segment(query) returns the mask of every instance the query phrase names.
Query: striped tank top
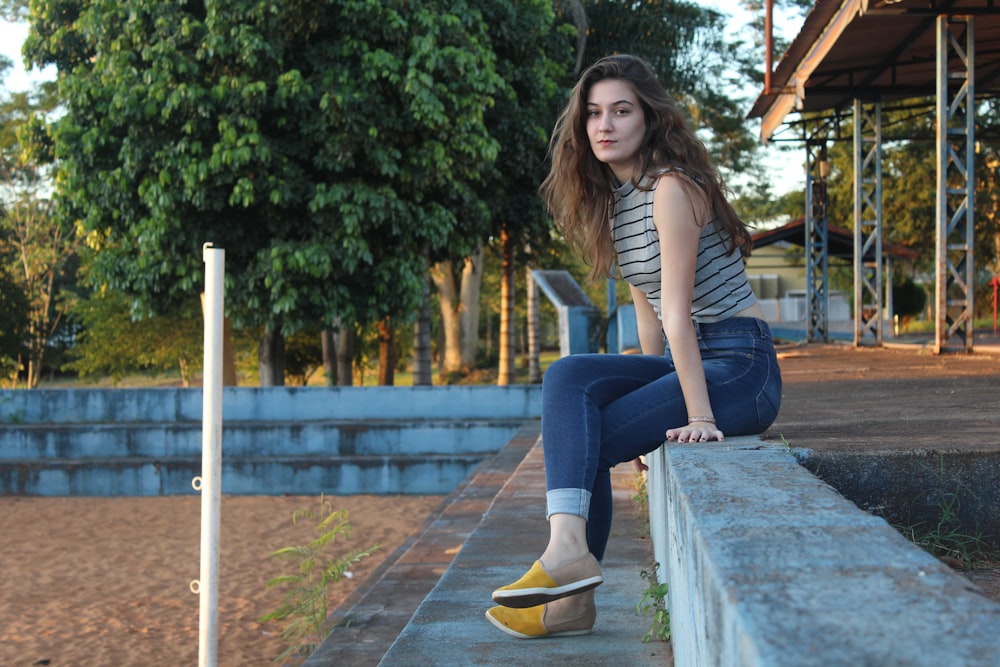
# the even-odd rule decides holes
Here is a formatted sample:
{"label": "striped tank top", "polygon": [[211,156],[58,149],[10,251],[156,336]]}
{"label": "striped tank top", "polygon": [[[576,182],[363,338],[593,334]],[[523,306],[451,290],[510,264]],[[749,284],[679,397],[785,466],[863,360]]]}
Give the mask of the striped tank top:
{"label": "striped tank top", "polygon": [[[657,178],[650,190],[642,190],[630,182],[616,188],[611,220],[612,235],[620,270],[624,279],[646,295],[658,317],[662,319],[660,299],[661,281],[661,268],[659,238],[653,222],[653,201]],[[718,322],[734,315],[757,302],[748,280],[740,249],[735,248],[730,252],[726,251],[728,236],[714,218],[703,227],[699,242],[691,314],[692,320],[699,322]]]}

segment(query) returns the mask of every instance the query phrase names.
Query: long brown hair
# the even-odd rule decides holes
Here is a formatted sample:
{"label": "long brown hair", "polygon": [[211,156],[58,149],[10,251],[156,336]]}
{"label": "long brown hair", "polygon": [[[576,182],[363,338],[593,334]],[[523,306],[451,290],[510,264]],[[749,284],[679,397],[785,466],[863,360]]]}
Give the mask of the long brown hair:
{"label": "long brown hair", "polygon": [[739,248],[743,256],[748,256],[752,241],[748,231],[727,200],[728,191],[718,171],[711,163],[704,145],[690,128],[675,101],[669,97],[650,65],[638,57],[627,55],[616,55],[602,58],[587,69],[573,88],[567,105],[556,122],[549,148],[551,167],[539,190],[557,225],[592,267],[592,278],[610,276],[615,259],[615,252],[610,231],[609,217],[613,200],[614,179],[610,168],[596,158],[591,149],[586,127],[588,94],[595,83],[610,79],[624,81],[632,87],[644,112],[646,132],[639,150],[636,186],[649,188],[654,181],[640,177],[657,175],[667,168],[677,169],[682,183],[694,202],[703,203],[717,219],[723,231],[728,233],[731,248]]}

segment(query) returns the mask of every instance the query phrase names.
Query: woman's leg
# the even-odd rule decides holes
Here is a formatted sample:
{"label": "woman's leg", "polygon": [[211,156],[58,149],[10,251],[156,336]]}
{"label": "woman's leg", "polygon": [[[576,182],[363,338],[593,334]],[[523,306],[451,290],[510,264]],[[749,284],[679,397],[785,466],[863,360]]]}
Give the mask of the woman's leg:
{"label": "woman's leg", "polygon": [[[547,369],[543,382],[542,413],[542,441],[544,450],[547,484],[547,512],[550,522],[550,541],[540,561],[547,567],[556,568],[580,558],[588,549],[599,560],[603,558],[605,540],[589,543],[590,524],[596,520],[598,527],[610,523],[610,502],[605,502],[604,496],[610,497],[610,479],[606,474],[595,489],[608,419],[606,406],[627,401],[627,396],[674,373],[672,361],[667,358],[643,355],[573,355],[559,360]],[[661,428],[665,414],[660,410],[659,417],[644,434],[636,433],[640,453],[648,452],[662,442],[665,429],[673,425],[669,422]],[[596,493],[601,502],[591,502]]]}
{"label": "woman's leg", "polygon": [[[547,483],[547,512],[550,528],[550,539],[541,557],[520,580],[493,592],[494,600],[505,606],[519,608],[530,607],[588,590],[603,582],[597,555],[593,554],[587,540],[592,489],[600,456],[603,406],[673,370],[670,361],[660,357],[629,355],[573,355],[559,360],[549,367],[543,379],[542,433]],[[663,431],[649,439],[653,448],[663,439]]]}
{"label": "woman's leg", "polygon": [[[765,322],[751,318],[733,318],[717,324],[697,325],[707,384],[715,418],[723,433],[733,436],[761,433],[769,427],[776,417],[781,397],[781,379],[772,338]],[[612,515],[612,496],[610,468],[653,450],[663,442],[665,430],[686,423],[687,416],[678,379],[675,373],[669,373],[606,405],[602,410],[602,435],[600,456],[593,484],[587,532],[588,543],[595,556],[602,560],[610,531]]]}

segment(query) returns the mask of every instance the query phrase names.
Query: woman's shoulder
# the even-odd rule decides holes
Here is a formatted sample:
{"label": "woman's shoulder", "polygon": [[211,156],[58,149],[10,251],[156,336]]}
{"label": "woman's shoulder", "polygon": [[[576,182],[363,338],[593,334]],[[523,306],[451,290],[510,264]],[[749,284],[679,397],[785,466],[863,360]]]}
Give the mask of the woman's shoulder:
{"label": "woman's shoulder", "polygon": [[660,197],[666,196],[671,197],[677,196],[688,197],[696,190],[705,190],[697,179],[680,167],[664,167],[649,175],[649,190],[656,192],[661,192]]}
{"label": "woman's shoulder", "polygon": [[648,172],[648,177],[657,183],[665,178],[674,178],[682,181],[686,180],[704,189],[705,185],[703,180],[697,172],[688,169],[681,165],[666,165],[656,167]]}
{"label": "woman's shoulder", "polygon": [[696,217],[700,225],[704,225],[714,218],[708,199],[707,191],[701,180],[681,167],[668,167],[662,169],[655,178],[655,182],[651,189],[656,200],[671,208],[684,204],[692,206],[696,213]]}

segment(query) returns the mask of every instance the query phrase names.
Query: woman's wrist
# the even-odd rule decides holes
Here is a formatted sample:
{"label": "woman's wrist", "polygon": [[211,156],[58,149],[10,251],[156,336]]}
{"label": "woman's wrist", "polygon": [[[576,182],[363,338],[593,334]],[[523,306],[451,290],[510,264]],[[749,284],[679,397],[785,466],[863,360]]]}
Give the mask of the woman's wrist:
{"label": "woman's wrist", "polygon": [[689,423],[693,423],[700,422],[706,423],[715,424],[716,422],[715,418],[710,416],[697,416],[693,417],[689,417]]}

